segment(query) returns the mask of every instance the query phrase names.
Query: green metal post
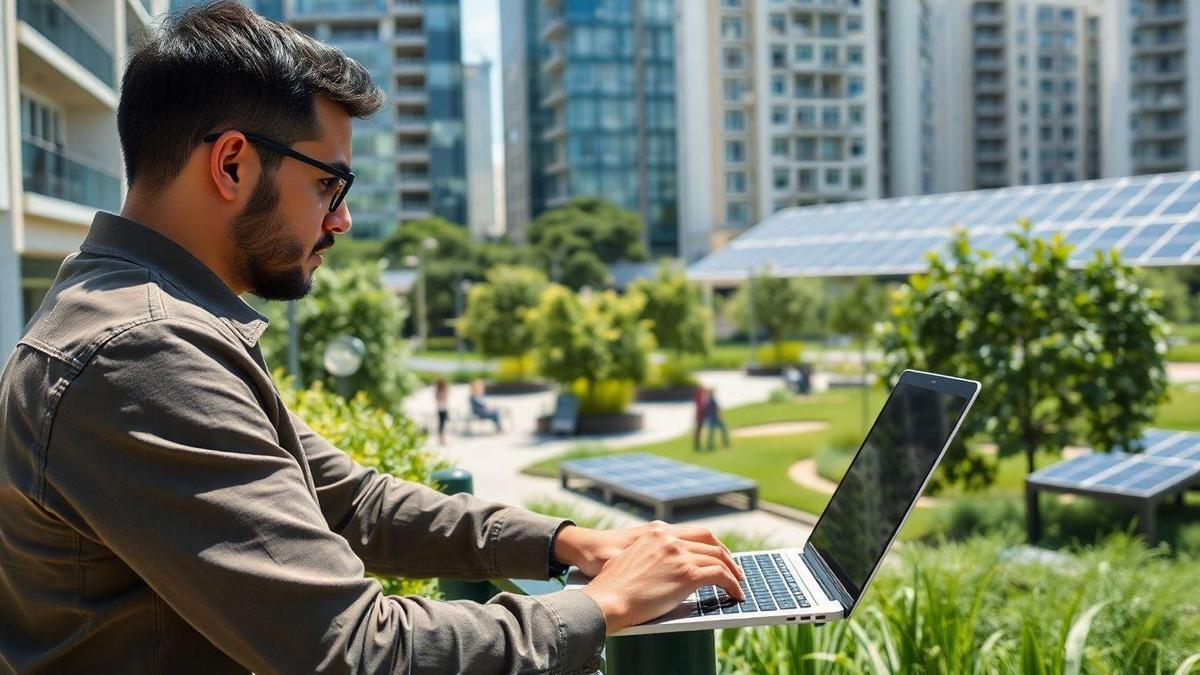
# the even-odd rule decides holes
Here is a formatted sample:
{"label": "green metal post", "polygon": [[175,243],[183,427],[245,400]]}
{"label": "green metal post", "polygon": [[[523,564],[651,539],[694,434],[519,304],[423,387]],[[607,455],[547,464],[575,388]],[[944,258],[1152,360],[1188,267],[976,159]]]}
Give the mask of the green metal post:
{"label": "green metal post", "polygon": [[[491,599],[496,593],[496,589],[490,582],[467,581],[455,579],[439,579],[438,584],[441,591],[446,598],[452,600],[469,600],[484,603]],[[441,469],[433,473],[432,477],[440,487],[441,492],[448,495],[463,493],[473,494],[473,478],[471,473],[459,468]]]}
{"label": "green metal post", "polygon": [[606,643],[606,653],[607,675],[630,675],[648,673],[659,675],[716,675],[715,631],[711,630],[609,638]]}

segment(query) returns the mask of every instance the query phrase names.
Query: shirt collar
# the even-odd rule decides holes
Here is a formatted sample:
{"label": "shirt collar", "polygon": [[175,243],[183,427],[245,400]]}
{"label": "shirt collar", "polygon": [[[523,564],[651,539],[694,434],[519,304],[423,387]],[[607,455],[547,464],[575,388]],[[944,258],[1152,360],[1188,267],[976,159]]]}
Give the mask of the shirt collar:
{"label": "shirt collar", "polygon": [[248,346],[255,346],[268,326],[268,320],[234,293],[214,272],[188,251],[170,239],[129,219],[102,211],[97,213],[89,232],[80,248],[82,252],[127,260],[150,269],[169,279],[194,302],[231,326]]}

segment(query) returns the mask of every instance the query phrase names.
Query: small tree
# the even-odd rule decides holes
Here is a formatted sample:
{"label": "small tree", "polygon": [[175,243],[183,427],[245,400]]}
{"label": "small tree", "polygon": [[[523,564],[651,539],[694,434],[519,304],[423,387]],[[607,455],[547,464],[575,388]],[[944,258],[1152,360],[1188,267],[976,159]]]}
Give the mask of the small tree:
{"label": "small tree", "polygon": [[640,279],[633,283],[631,291],[641,296],[642,305],[641,318],[649,321],[657,344],[662,349],[671,351],[677,362],[684,353],[706,355],[712,348],[712,315],[710,310],[704,305],[699,288],[687,278],[684,269],[662,262],[653,278]]}
{"label": "small tree", "polygon": [[593,401],[598,383],[618,380],[638,382],[645,378],[648,356],[655,346],[647,323],[640,319],[641,305],[636,299],[622,298],[609,290],[583,299],[561,285],[551,284],[543,294],[540,304],[526,315],[534,337],[535,351],[539,372],[566,387],[583,386],[583,400],[581,409],[586,412],[597,407]]}
{"label": "small tree", "polygon": [[859,277],[843,296],[833,304],[830,319],[830,326],[834,332],[850,336],[858,342],[860,353],[860,363],[862,371],[862,385],[864,389],[862,423],[864,430],[869,422],[869,400],[866,394],[867,384],[867,360],[866,355],[868,344],[873,336],[875,323],[883,319],[887,304],[887,296],[882,287],[868,277]]}
{"label": "small tree", "polygon": [[466,310],[460,324],[460,331],[472,340],[485,357],[509,357],[522,364],[522,359],[534,346],[533,335],[530,326],[525,322],[526,314],[536,306],[548,284],[545,276],[540,270],[524,267],[501,266],[488,271],[486,282],[474,285],[470,291]]}
{"label": "small tree", "polygon": [[[372,404],[390,412],[398,411],[403,398],[416,387],[416,379],[405,367],[409,351],[399,335],[407,313],[403,301],[382,288],[381,269],[378,264],[357,264],[339,270],[322,269],[317,272],[312,293],[297,304],[300,367],[304,386],[321,380],[329,390],[337,390],[336,378],[326,372],[323,365],[324,350],[332,338],[344,334],[356,336],[364,342],[366,349],[361,368],[349,379],[352,390],[366,393]],[[267,303],[264,308],[272,322],[261,342],[265,359],[274,368],[286,366],[288,337],[285,303]]]}
{"label": "small tree", "polygon": [[[1001,456],[1024,453],[1028,471],[1034,470],[1036,452],[1058,453],[1078,433],[1096,449],[1107,450],[1117,445],[1133,448],[1167,389],[1162,345],[1165,327],[1155,294],[1139,284],[1135,271],[1121,263],[1115,254],[1097,255],[1082,271],[1068,268],[1071,248],[1057,235],[1050,242],[1033,238],[1027,221],[1013,237],[1018,255],[1003,263],[993,263],[986,252],[972,250],[964,232],[952,243],[949,262],[933,254],[929,271],[896,291],[890,324],[882,325],[879,335],[885,357],[881,373],[890,380],[905,368],[932,370],[980,380],[983,389],[959,439],[980,431],[997,444]],[[969,455],[961,443],[942,463],[951,479],[977,485],[990,482],[992,475],[981,458]]]}
{"label": "small tree", "polygon": [[643,237],[644,225],[638,214],[620,208],[607,201],[592,197],[579,197],[563,206],[543,212],[529,224],[528,233],[530,245],[552,280],[577,290],[584,287],[602,287],[608,284],[607,266],[618,261],[643,261],[647,259]]}
{"label": "small tree", "polygon": [[776,364],[784,360],[784,340],[795,337],[804,327],[814,322],[821,300],[821,288],[819,282],[811,279],[774,277],[766,274],[753,277],[739,289],[731,302],[730,311],[735,321],[740,325],[747,325],[751,331],[757,331],[760,327],[765,328],[774,350]]}

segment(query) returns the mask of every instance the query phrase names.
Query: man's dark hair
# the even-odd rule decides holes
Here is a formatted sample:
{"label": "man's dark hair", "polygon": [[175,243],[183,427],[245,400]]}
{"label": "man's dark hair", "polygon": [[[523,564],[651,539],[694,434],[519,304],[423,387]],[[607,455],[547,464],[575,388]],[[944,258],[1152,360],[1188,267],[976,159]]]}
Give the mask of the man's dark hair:
{"label": "man's dark hair", "polygon": [[[192,151],[206,133],[231,130],[254,132],[284,144],[315,138],[319,132],[314,98],[321,95],[342,106],[352,117],[367,117],[382,109],[387,99],[362,65],[335,49],[288,26],[265,19],[234,0],[221,0],[168,16],[163,25],[135,49],[124,73],[117,116],[118,131],[125,161],[127,180],[155,188],[165,187],[179,174]],[[275,152],[260,153],[265,172],[272,172],[282,159]]]}

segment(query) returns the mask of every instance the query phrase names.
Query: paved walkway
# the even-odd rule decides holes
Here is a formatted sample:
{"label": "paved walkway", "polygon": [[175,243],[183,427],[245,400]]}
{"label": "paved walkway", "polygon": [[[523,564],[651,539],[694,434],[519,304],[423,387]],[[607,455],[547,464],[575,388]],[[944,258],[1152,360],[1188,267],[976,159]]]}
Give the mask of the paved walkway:
{"label": "paved walkway", "polygon": [[[605,517],[615,526],[637,525],[652,518],[649,509],[634,513],[606,505],[597,498],[560,488],[558,480],[524,475],[520,470],[529,464],[559,454],[582,443],[618,448],[666,440],[690,431],[693,421],[693,403],[635,403],[632,409],[645,414],[646,428],[639,432],[597,440],[538,437],[534,432],[537,416],[551,413],[556,394],[547,392],[534,394],[489,397],[489,404],[509,409],[514,424],[496,435],[487,424],[476,422],[477,435],[465,436],[447,433],[447,446],[439,447],[433,434],[428,448],[473,474],[476,494],[482,498],[522,506],[535,499],[570,503],[584,513]],[[679,522],[703,525],[718,533],[732,532],[766,538],[773,546],[798,545],[806,539],[811,528],[803,523],[759,510],[748,512],[717,506],[708,510],[683,510]],[[748,377],[738,371],[706,371],[697,374],[703,385],[714,387],[724,408],[767,400],[770,392],[783,384],[778,377]],[[406,400],[406,413],[432,429],[436,429],[436,409],[432,387],[423,387]],[[466,385],[451,385],[451,414],[463,415],[467,410],[468,391]]]}

